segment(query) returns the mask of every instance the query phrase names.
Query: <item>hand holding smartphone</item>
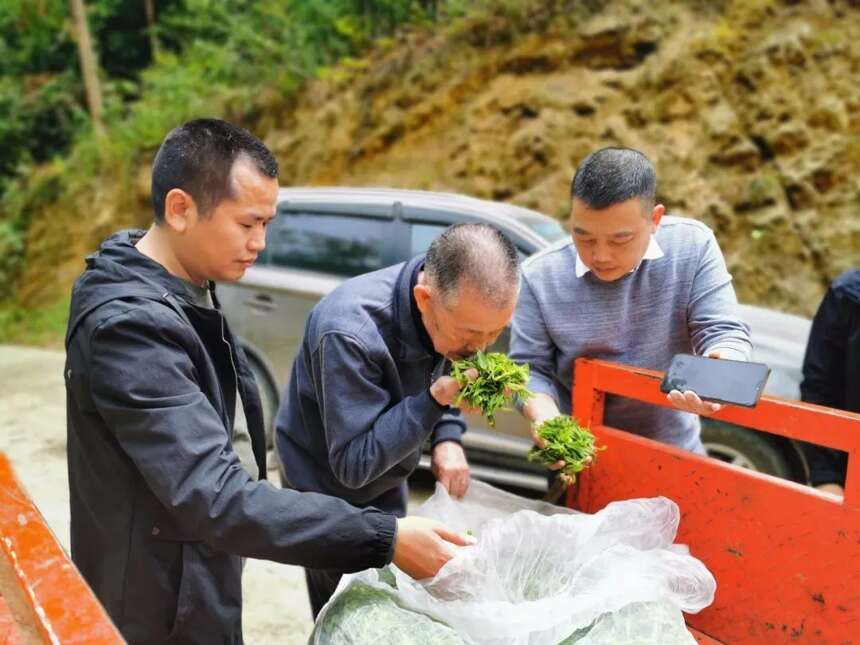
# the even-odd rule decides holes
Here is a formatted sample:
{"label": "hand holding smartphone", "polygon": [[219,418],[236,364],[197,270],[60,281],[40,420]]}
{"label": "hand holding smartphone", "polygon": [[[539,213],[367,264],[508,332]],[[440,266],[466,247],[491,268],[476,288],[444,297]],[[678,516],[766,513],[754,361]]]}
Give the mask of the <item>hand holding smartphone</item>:
{"label": "hand holding smartphone", "polygon": [[660,386],[660,390],[666,394],[674,390],[682,392],[689,390],[693,391],[704,401],[732,404],[747,407],[754,407],[761,396],[770,373],[770,369],[766,364],[713,358],[686,354],[676,354]]}

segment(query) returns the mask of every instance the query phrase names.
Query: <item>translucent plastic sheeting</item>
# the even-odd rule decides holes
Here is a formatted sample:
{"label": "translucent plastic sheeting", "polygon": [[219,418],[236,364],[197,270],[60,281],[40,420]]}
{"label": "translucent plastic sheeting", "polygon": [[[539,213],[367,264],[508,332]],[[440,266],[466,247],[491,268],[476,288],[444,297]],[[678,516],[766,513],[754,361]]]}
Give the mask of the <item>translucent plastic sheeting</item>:
{"label": "translucent plastic sheeting", "polygon": [[[504,493],[475,481],[463,501],[452,500],[441,486],[417,513],[440,520],[460,532],[471,531],[478,539],[477,545],[464,548],[430,580],[415,581],[395,567],[344,576],[334,598],[319,616],[312,641],[321,645],[348,645],[373,642],[412,643],[441,642],[507,645],[562,643],[691,643],[680,611],[697,612],[712,602],[716,584],[709,571],[682,546],[673,544],[679,521],[679,509],[670,499],[658,498],[615,502],[594,515],[578,513]],[[638,640],[617,640],[619,634],[639,634]],[[350,629],[330,630],[332,623],[351,625]],[[425,640],[433,629],[440,632],[434,641]],[[381,639],[380,631],[398,638]],[[654,634],[660,632],[659,640],[648,640]]]}
{"label": "translucent plastic sheeting", "polygon": [[616,612],[604,614],[590,627],[578,630],[574,634],[563,641],[561,645],[643,645],[684,644],[695,645],[696,641],[688,632],[682,613],[668,601],[658,602],[634,603],[626,606]]}

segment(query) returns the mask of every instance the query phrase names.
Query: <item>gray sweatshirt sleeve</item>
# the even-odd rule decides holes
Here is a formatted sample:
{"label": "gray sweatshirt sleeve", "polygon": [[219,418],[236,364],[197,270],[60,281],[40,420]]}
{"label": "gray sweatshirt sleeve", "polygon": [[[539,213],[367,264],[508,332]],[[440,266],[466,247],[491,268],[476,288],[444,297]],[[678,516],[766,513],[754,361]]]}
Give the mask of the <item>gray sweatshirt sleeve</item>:
{"label": "gray sweatshirt sleeve", "polygon": [[392,406],[390,393],[382,386],[382,369],[373,361],[364,345],[354,337],[338,333],[329,333],[323,337],[313,357],[321,414],[329,450],[329,463],[335,476],[346,488],[360,488],[377,478],[418,449],[429,436],[447,408],[438,404],[427,389],[416,396],[408,396]]}
{"label": "gray sweatshirt sleeve", "polygon": [[750,360],[752,345],[748,327],[740,317],[736,295],[732,285],[732,278],[728,271],[721,251],[713,234],[710,232],[693,280],[688,307],[688,324],[692,343],[696,354],[705,355],[715,351],[720,353],[721,358],[737,360]]}
{"label": "gray sweatshirt sleeve", "polygon": [[517,363],[528,363],[530,370],[529,388],[532,392],[548,394],[558,403],[558,394],[554,384],[554,368],[557,349],[547,330],[545,320],[539,303],[527,279],[523,276],[520,294],[511,325],[511,337],[509,357]]}

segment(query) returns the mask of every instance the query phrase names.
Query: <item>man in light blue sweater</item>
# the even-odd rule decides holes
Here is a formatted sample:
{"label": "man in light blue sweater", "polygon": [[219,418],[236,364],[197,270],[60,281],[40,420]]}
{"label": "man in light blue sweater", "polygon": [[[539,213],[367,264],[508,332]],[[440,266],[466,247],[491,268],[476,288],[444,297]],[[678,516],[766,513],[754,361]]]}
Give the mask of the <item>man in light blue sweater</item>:
{"label": "man in light blue sweater", "polygon": [[[656,178],[653,166],[643,154],[632,149],[606,148],[590,154],[579,167],[572,182],[571,240],[563,240],[525,262],[520,297],[512,322],[511,359],[531,365],[530,389],[537,394],[522,407],[523,414],[535,425],[560,413],[571,413],[572,363],[578,357],[593,357],[665,372],[676,353],[691,353],[725,359],[748,360],[751,352],[749,330],[739,317],[736,297],[725,262],[712,231],[702,223],[681,217],[664,216],[665,206],[656,203]],[[720,405],[701,401],[695,393],[674,391],[667,396],[676,409],[658,407],[626,399],[607,397],[605,417],[606,424],[703,454],[698,415],[715,413]]]}

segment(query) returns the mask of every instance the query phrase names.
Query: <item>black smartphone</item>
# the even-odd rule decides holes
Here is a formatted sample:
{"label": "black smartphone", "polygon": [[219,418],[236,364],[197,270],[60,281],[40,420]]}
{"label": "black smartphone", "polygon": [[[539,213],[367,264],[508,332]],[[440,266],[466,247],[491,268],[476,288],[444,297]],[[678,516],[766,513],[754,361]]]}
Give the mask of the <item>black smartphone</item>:
{"label": "black smartphone", "polygon": [[771,370],[767,365],[760,363],[711,358],[686,354],[676,354],[660,386],[661,391],[667,393],[673,390],[683,391],[690,390],[696,393],[703,400],[749,407],[755,407],[763,391]]}

